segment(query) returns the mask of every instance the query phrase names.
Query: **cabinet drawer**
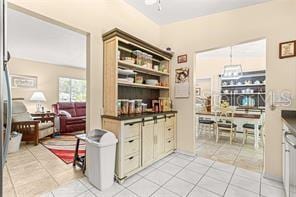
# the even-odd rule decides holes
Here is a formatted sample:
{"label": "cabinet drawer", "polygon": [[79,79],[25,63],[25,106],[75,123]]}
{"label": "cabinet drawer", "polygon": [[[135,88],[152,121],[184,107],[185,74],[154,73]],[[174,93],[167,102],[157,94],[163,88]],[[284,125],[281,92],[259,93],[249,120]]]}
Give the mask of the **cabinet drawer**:
{"label": "cabinet drawer", "polygon": [[140,136],[140,128],[141,124],[139,123],[126,123],[124,126],[124,139],[133,137]]}
{"label": "cabinet drawer", "polygon": [[139,156],[137,155],[133,156],[132,156],[125,158],[123,166],[124,168],[124,174],[126,174],[140,167],[140,165]]}
{"label": "cabinet drawer", "polygon": [[170,152],[168,151],[174,150],[175,145],[175,141],[174,138],[170,138],[172,139],[166,139],[165,142],[165,152]]}
{"label": "cabinet drawer", "polygon": [[174,126],[174,122],[175,118],[174,116],[168,116],[166,119],[166,126]]}
{"label": "cabinet drawer", "polygon": [[174,126],[166,126],[165,131],[165,139],[167,139],[174,138]]}
{"label": "cabinet drawer", "polygon": [[133,138],[126,140],[124,143],[124,155],[125,157],[134,154],[132,153],[136,153],[138,154],[140,150],[140,142],[139,138]]}

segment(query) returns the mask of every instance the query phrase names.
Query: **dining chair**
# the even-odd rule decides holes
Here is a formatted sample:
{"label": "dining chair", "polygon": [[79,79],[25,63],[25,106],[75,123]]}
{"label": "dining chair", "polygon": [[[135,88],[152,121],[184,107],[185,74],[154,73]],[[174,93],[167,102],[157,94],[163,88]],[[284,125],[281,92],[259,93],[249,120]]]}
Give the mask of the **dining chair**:
{"label": "dining chair", "polygon": [[232,144],[233,138],[237,137],[236,136],[236,130],[237,126],[238,125],[234,124],[234,109],[230,107],[226,108],[219,108],[219,110],[215,111],[216,127],[216,140],[217,144],[219,140],[219,135],[224,133],[228,133],[229,135],[230,144]]}
{"label": "dining chair", "polygon": [[[243,143],[244,145],[247,141],[248,136],[254,136],[255,134],[255,126],[254,124],[246,123],[245,124],[244,123],[242,127],[243,129]],[[260,115],[259,126],[258,125],[259,130],[259,134],[262,138],[260,139],[262,139],[262,143],[264,143],[263,135],[265,134],[263,134],[265,119],[265,114],[263,111]]]}
{"label": "dining chair", "polygon": [[199,123],[198,132],[200,135],[201,131],[206,131],[204,132],[208,133],[209,138],[211,138],[212,135],[215,136],[215,121],[210,119],[203,119],[199,118]]}

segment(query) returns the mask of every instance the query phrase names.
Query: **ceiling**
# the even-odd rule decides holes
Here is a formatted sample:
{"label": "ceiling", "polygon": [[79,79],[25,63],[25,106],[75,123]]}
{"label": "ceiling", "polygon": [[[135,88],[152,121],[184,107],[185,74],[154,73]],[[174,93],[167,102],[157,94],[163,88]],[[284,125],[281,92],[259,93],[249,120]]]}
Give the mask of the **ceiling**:
{"label": "ceiling", "polygon": [[7,30],[8,32],[8,49],[12,57],[43,62],[58,65],[69,66],[81,68],[86,68],[86,36],[70,30],[60,27],[22,13],[8,8]]}
{"label": "ceiling", "polygon": [[161,4],[162,10],[158,12],[158,6],[155,4],[151,6],[145,5],[145,0],[125,0],[126,2],[134,7],[148,17],[157,23],[161,25],[167,24],[179,21],[193,18],[212,14],[229,10],[248,6],[269,1],[271,0],[161,0]]}

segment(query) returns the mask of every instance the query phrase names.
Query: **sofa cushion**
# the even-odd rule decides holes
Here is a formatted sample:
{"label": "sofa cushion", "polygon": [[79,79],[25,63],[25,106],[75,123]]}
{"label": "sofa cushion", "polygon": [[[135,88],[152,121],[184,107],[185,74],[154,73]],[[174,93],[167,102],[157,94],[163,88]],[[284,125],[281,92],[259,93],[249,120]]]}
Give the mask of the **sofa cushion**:
{"label": "sofa cushion", "polygon": [[26,113],[21,113],[13,114],[12,117],[12,122],[19,122],[28,121],[32,121],[33,119],[30,113],[28,112],[24,112]]}
{"label": "sofa cushion", "polygon": [[75,104],[74,102],[76,112],[76,116],[85,116],[86,114],[86,103],[84,102],[76,102]]}
{"label": "sofa cushion", "polygon": [[42,130],[47,129],[53,127],[53,123],[51,122],[45,122],[43,123],[39,123],[39,130]]}
{"label": "sofa cushion", "polygon": [[64,102],[59,102],[58,104],[57,102],[57,107],[59,111],[62,110],[66,111],[70,113],[72,117],[75,117],[76,115],[75,107],[74,103]]}
{"label": "sofa cushion", "polygon": [[58,115],[63,115],[67,117],[67,118],[71,118],[72,117],[70,113],[64,110],[60,110]]}

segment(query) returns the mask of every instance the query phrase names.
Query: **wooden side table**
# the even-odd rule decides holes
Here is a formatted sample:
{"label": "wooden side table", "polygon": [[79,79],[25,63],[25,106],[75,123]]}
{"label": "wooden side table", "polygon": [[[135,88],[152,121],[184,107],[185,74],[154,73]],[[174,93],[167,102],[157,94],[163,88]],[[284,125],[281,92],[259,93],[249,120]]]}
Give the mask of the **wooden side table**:
{"label": "wooden side table", "polygon": [[84,156],[79,156],[79,150],[80,140],[85,141],[86,141],[86,134],[79,134],[74,137],[77,139],[76,145],[74,158],[73,162],[73,166],[78,166],[82,169],[83,173],[85,173],[86,165],[86,157]]}
{"label": "wooden side table", "polygon": [[54,123],[55,113],[48,112],[50,113],[31,113],[31,117],[32,116],[34,120],[38,120],[43,123],[43,122],[47,122],[50,121]]}

